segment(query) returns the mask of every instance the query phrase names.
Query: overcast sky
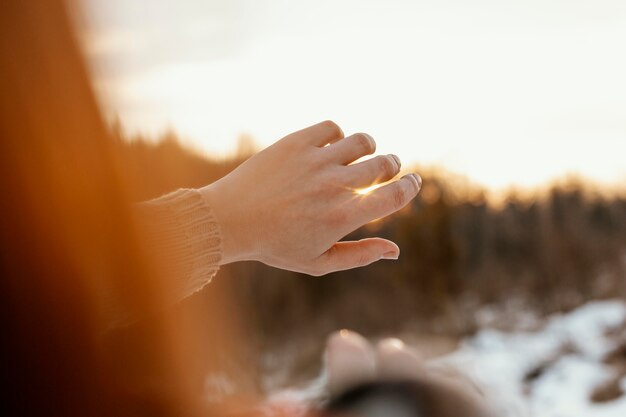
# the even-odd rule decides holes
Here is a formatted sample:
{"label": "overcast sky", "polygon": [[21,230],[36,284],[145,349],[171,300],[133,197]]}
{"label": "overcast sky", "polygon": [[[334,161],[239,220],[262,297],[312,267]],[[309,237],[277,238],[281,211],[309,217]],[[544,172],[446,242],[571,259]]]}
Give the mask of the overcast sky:
{"label": "overcast sky", "polygon": [[118,115],[128,130],[154,134],[172,127],[205,153],[231,153],[241,132],[250,134],[262,145],[268,145],[291,131],[325,119],[336,120],[346,132],[365,131],[376,137],[380,153],[398,153],[405,163],[438,164],[491,187],[538,184],[566,173],[577,173],[597,180],[626,183],[626,0],[452,0],[89,0],[84,7],[89,29],[84,35],[87,53],[95,74],[96,86],[108,115]]}

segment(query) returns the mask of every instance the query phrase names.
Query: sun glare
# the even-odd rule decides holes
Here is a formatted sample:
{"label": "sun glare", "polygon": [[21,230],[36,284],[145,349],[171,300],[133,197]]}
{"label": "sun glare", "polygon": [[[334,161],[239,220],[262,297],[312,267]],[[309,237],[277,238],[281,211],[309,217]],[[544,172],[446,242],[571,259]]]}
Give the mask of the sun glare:
{"label": "sun glare", "polygon": [[373,191],[374,190],[380,187],[385,184],[375,184],[368,187],[360,189],[356,189],[355,192],[356,194],[361,195],[366,195]]}

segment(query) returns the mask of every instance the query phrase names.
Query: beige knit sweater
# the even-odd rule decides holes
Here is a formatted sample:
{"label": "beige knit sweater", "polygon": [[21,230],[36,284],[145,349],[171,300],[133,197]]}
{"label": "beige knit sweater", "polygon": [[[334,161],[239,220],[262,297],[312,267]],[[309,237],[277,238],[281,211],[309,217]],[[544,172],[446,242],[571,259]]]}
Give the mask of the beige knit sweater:
{"label": "beige knit sweater", "polygon": [[155,199],[137,204],[136,209],[138,220],[145,230],[148,249],[154,252],[166,267],[165,276],[173,281],[174,299],[180,300],[203,288],[217,273],[222,256],[222,252],[220,228],[211,208],[205,198],[196,189],[181,189]]}

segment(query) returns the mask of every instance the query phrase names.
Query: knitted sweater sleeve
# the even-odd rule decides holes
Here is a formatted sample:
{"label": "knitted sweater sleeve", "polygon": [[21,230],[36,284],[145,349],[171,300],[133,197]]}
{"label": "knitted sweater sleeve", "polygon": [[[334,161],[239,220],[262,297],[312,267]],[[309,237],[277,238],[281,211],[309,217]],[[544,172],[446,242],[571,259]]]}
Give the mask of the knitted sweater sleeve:
{"label": "knitted sweater sleeve", "polygon": [[206,199],[196,189],[181,189],[155,199],[137,204],[135,210],[140,224],[145,230],[146,243],[149,250],[156,254],[166,267],[165,276],[172,281],[176,300],[180,300],[203,288],[217,273],[222,256],[221,235],[219,225]]}

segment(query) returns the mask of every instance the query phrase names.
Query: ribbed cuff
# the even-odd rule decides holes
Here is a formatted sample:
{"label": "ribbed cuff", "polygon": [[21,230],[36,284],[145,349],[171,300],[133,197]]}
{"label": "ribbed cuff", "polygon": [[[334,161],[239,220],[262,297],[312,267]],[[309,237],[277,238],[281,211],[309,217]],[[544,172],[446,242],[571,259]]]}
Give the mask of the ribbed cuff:
{"label": "ribbed cuff", "polygon": [[175,296],[176,300],[182,299],[203,288],[217,273],[222,256],[222,244],[220,228],[211,208],[201,194],[196,189],[180,189],[167,195],[137,205],[137,211],[141,221],[146,227],[147,244],[163,262],[168,279],[172,280],[176,292]]}

